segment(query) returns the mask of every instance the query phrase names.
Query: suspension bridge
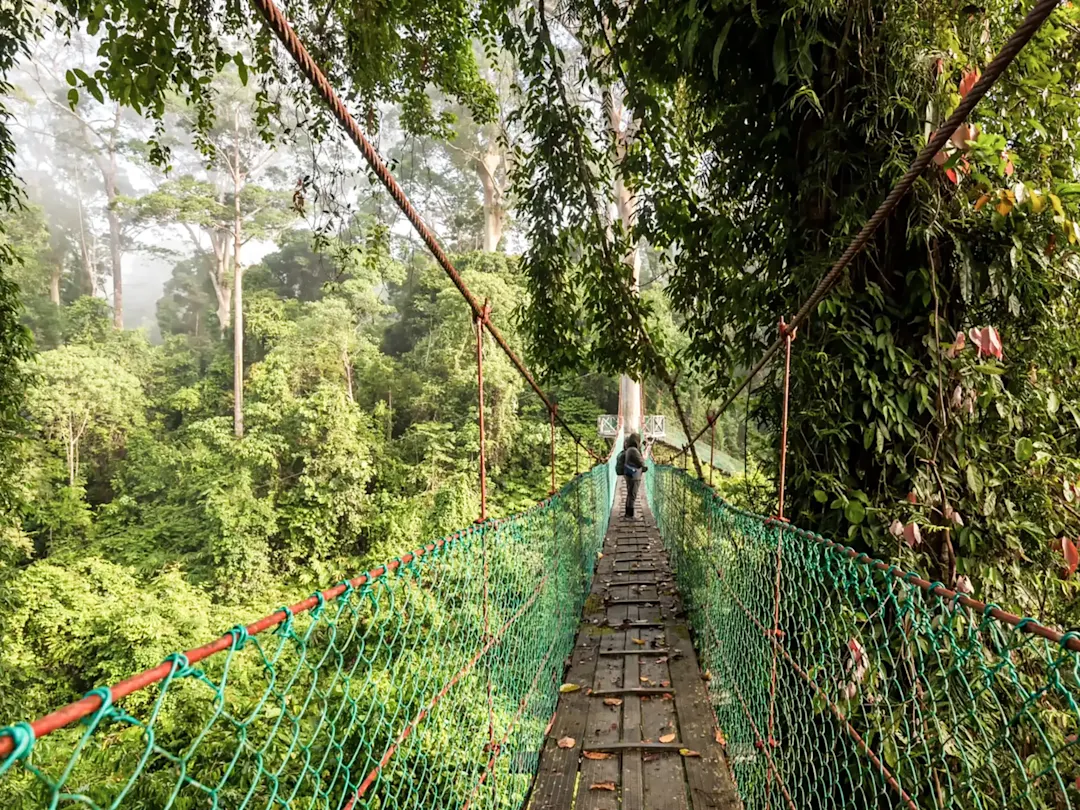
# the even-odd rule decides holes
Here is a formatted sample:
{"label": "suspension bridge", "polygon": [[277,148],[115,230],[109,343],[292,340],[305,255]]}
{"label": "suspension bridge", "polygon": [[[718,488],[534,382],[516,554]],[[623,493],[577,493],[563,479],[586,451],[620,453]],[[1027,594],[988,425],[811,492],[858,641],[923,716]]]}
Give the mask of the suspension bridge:
{"label": "suspension bridge", "polygon": [[[1058,3],[1040,0],[816,289],[781,328],[777,341],[696,434],[671,388],[686,453],[698,472],[655,464],[646,474],[639,520],[619,516],[625,489],[614,467],[625,430],[640,427],[623,418],[610,448],[598,451],[573,432],[469,288],[272,0],[252,1],[469,304],[475,320],[479,409],[481,514],[477,523],[244,625],[36,719],[0,727],[0,806],[7,808],[229,808],[532,808],[539,810],[642,808],[790,808],[1071,808],[1080,805],[1080,637],[1012,614],[789,523],[783,512],[791,347],[799,327]],[[529,511],[496,520],[486,514],[483,366],[486,331],[548,408],[551,434],[552,493]],[[777,515],[763,516],[739,510],[719,497],[701,472],[698,442],[732,401],[783,350],[785,362]],[[555,435],[562,428],[596,464],[556,491]]]}

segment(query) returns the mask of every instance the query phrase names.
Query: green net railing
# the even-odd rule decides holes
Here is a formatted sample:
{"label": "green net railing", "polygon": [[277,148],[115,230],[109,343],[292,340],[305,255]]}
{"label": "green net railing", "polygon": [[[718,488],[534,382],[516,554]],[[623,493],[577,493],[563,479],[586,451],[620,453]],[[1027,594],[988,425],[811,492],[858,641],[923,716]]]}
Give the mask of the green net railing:
{"label": "green net railing", "polygon": [[1060,635],[1030,619],[1017,619],[819,537],[733,508],[697,479],[673,468],[657,466],[647,477],[646,491],[687,606],[695,641],[738,788],[747,808],[922,808],[926,809],[1080,808],[1080,707],[1080,672],[1076,633]]}
{"label": "green net railing", "polygon": [[[212,645],[169,658],[160,668],[134,680],[161,679],[135,691],[128,682],[97,690],[53,717],[0,729],[0,775],[0,809],[73,807],[166,810],[270,808],[350,810],[357,808],[516,808],[522,805],[536,769],[545,731],[555,707],[562,674],[607,525],[615,485],[612,462],[579,476],[554,496],[521,515],[468,528],[246,628],[237,628]],[[50,727],[78,718],[88,705],[95,709],[80,720],[45,734]]]}

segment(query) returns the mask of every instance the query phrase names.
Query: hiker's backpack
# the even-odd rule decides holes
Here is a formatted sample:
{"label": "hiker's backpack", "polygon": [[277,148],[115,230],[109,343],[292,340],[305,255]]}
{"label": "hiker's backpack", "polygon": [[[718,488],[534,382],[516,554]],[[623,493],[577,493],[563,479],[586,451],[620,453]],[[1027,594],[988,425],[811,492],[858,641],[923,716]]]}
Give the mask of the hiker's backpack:
{"label": "hiker's backpack", "polygon": [[615,470],[616,474],[621,476],[625,474],[625,451],[621,451],[618,455],[616,459],[616,465]]}

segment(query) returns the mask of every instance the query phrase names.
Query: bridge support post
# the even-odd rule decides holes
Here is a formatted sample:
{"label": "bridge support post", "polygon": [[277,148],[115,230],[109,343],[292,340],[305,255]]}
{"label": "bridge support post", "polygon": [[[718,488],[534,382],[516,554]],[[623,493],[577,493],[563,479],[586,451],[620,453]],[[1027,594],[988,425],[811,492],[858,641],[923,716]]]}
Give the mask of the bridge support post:
{"label": "bridge support post", "polygon": [[[778,328],[785,347],[785,361],[783,377],[781,429],[777,518],[780,523],[778,527],[775,572],[773,621],[771,635],[772,660],[771,669],[769,707],[766,745],[773,749],[778,743],[774,737],[777,682],[777,646],[782,635],[779,625],[780,615],[783,533],[783,522],[787,521],[785,510],[786,461],[788,428],[791,361],[791,348],[797,329],[789,329],[782,317]],[[770,770],[767,781],[766,794],[766,804],[768,807],[774,773]]]}
{"label": "bridge support post", "polygon": [[483,365],[483,343],[484,323],[487,319],[491,309],[489,301],[485,300],[480,316],[475,317],[477,370],[478,390],[479,461],[480,511],[478,522],[483,522],[487,520],[486,506],[486,453],[484,388]]}
{"label": "bridge support post", "polygon": [[715,434],[715,418],[710,424],[711,433],[710,434],[710,450],[709,473],[709,486],[713,487],[714,456]]}
{"label": "bridge support post", "polygon": [[550,456],[551,482],[549,495],[554,495],[556,491],[555,454],[555,424],[557,409],[557,405],[553,405],[549,411],[550,421]]}

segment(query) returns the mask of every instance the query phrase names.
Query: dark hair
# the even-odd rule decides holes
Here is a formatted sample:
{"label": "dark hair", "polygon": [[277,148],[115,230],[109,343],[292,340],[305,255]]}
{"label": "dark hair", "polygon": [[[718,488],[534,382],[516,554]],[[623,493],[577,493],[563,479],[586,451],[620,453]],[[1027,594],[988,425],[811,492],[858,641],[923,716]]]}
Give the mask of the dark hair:
{"label": "dark hair", "polygon": [[632,433],[627,440],[627,447],[634,447],[640,449],[640,437],[638,433]]}

